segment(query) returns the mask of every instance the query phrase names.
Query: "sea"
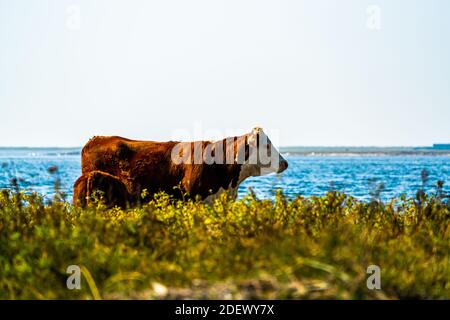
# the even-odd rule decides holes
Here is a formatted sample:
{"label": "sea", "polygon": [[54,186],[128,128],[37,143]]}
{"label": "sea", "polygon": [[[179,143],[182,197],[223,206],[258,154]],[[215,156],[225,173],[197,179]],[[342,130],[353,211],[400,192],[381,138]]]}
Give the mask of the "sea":
{"label": "sea", "polygon": [[[437,181],[444,181],[444,192],[450,195],[450,153],[425,153],[405,152],[393,149],[350,152],[346,150],[331,150],[324,149],[316,150],[294,148],[282,153],[290,165],[283,174],[273,174],[265,176],[248,178],[239,187],[238,196],[243,197],[251,190],[259,198],[273,198],[275,190],[280,190],[289,197],[300,195],[306,197],[322,195],[332,190],[346,193],[362,200],[369,200],[375,197],[385,201],[404,195],[412,198],[420,188],[429,193],[435,194]],[[58,182],[60,190],[66,194],[67,201],[71,201],[73,192],[72,188],[75,180],[81,175],[80,148],[0,148],[0,189],[15,188],[29,192],[35,191],[50,198],[55,194],[55,182]]]}

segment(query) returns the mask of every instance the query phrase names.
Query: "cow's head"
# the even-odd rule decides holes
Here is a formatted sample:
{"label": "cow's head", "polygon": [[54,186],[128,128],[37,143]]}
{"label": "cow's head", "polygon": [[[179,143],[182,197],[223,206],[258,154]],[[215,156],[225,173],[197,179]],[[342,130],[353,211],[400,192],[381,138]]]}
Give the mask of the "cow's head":
{"label": "cow's head", "polygon": [[238,163],[240,162],[248,175],[255,176],[265,175],[271,173],[280,173],[287,169],[288,163],[281,155],[264,132],[262,128],[256,127],[249,133],[245,135],[240,144],[238,155]]}

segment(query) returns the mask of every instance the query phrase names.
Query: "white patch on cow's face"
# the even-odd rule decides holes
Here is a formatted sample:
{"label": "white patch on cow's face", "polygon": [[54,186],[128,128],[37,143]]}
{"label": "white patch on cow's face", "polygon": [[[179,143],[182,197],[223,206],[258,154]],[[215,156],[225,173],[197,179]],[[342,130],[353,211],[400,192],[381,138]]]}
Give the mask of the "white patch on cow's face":
{"label": "white patch on cow's face", "polygon": [[[276,148],[272,144],[270,140],[261,128],[255,128],[247,136],[247,142],[249,149],[249,153],[241,167],[237,183],[233,189],[232,182],[226,189],[220,188],[216,193],[209,196],[205,199],[205,202],[211,204],[216,199],[225,191],[228,191],[232,197],[236,198],[239,185],[248,177],[266,175],[272,173],[282,173],[287,167],[287,161],[281,156]],[[245,150],[245,141],[242,140],[237,153],[236,151],[235,163],[239,163]]]}
{"label": "white patch on cow's face", "polygon": [[274,147],[272,143],[268,137],[261,128],[254,128],[248,136],[249,154],[248,160],[247,164],[254,165],[259,169],[259,175],[264,175],[272,173],[280,173],[287,168],[287,162],[280,154],[278,150]]}

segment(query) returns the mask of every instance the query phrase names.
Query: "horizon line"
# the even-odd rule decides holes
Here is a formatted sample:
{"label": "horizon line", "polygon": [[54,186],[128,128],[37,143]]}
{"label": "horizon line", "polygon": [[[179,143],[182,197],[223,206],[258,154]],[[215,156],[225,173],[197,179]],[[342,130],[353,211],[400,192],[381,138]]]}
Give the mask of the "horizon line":
{"label": "horizon line", "polygon": [[[280,148],[431,148],[436,145],[450,145],[450,143],[434,143],[430,145],[287,145],[277,146]],[[80,149],[84,146],[25,146],[0,146],[0,149]]]}

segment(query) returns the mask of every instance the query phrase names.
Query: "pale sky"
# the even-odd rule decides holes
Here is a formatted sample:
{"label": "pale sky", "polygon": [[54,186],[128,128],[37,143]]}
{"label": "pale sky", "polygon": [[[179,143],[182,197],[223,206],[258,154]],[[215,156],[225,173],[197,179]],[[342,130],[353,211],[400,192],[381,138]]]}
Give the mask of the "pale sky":
{"label": "pale sky", "polygon": [[163,1],[113,0],[0,0],[0,146],[82,146],[92,135],[116,135],[145,140],[168,140],[183,131],[192,132],[200,126],[205,139],[211,130],[225,134],[231,130],[249,131],[254,125],[279,134],[278,145],[358,146],[427,145],[437,142],[450,142],[450,0],[308,0],[249,1],[245,0],[167,0]]}

